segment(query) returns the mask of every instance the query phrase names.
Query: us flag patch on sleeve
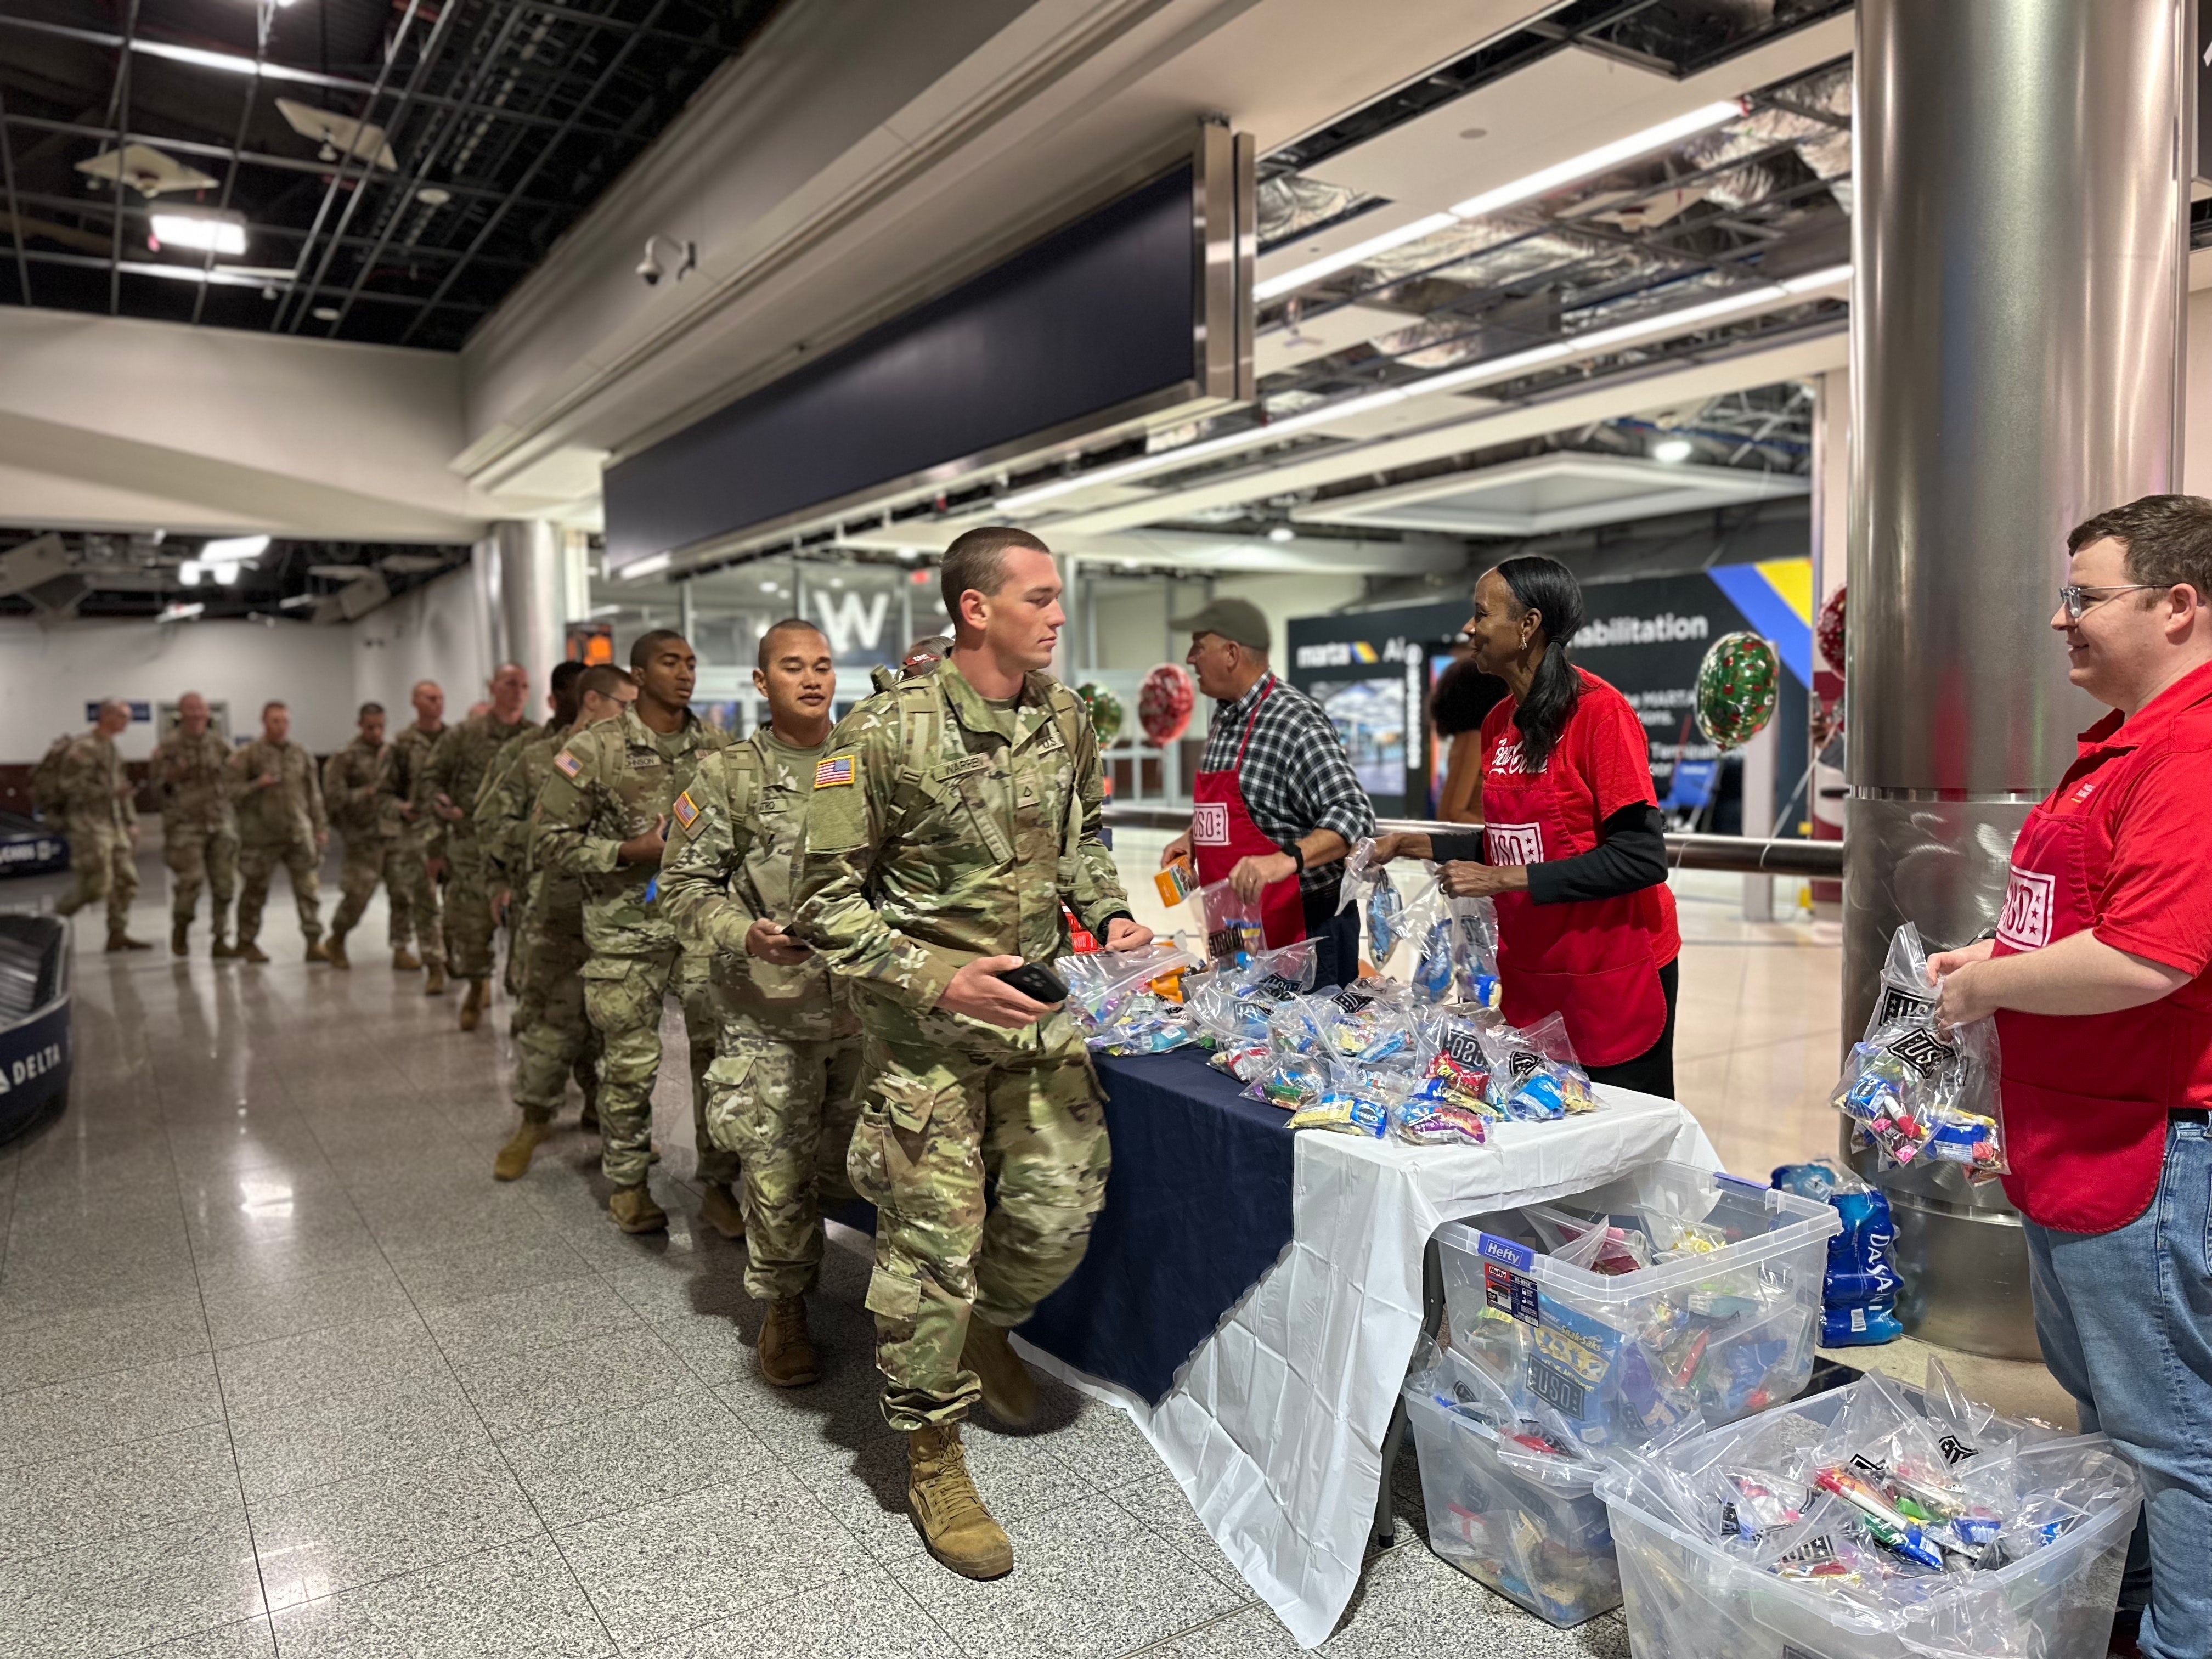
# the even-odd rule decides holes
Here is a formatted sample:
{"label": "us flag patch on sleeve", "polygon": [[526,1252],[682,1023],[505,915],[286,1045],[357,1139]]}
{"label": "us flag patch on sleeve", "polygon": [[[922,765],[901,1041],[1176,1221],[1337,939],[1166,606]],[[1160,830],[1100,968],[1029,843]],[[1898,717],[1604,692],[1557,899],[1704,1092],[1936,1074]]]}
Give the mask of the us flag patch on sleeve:
{"label": "us flag patch on sleeve", "polygon": [[818,763],[815,775],[814,786],[817,789],[852,785],[854,775],[854,757],[848,754],[827,758]]}
{"label": "us flag patch on sleeve", "polygon": [[571,752],[564,749],[554,758],[553,765],[573,781],[581,770],[580,763]]}
{"label": "us flag patch on sleeve", "polygon": [[687,833],[692,832],[701,816],[701,809],[686,790],[679,795],[673,803],[672,811],[678,825]]}

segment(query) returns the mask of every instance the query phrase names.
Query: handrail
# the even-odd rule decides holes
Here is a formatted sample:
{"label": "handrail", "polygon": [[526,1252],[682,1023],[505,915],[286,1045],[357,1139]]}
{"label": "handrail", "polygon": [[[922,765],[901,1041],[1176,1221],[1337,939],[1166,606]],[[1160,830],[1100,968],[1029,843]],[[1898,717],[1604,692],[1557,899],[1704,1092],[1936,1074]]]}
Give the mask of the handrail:
{"label": "handrail", "polygon": [[[1668,833],[1665,837],[1669,865],[1682,869],[1839,880],[1843,878],[1844,842],[1794,839],[1762,839],[1706,834]],[[1103,808],[1103,822],[1110,828],[1161,830],[1178,834],[1190,827],[1189,809],[1110,804]],[[1472,826],[1426,820],[1382,819],[1376,823],[1380,832],[1467,833]]]}

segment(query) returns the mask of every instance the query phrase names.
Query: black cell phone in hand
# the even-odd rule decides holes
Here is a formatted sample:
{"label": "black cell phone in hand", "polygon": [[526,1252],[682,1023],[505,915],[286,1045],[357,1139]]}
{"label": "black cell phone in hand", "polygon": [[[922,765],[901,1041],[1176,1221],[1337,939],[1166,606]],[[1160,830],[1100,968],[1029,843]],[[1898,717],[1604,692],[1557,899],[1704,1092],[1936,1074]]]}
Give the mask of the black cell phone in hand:
{"label": "black cell phone in hand", "polygon": [[1070,994],[1068,988],[1050,969],[1042,964],[1025,963],[1018,968],[1000,972],[995,975],[1035,1001],[1046,1004],[1065,1003]]}

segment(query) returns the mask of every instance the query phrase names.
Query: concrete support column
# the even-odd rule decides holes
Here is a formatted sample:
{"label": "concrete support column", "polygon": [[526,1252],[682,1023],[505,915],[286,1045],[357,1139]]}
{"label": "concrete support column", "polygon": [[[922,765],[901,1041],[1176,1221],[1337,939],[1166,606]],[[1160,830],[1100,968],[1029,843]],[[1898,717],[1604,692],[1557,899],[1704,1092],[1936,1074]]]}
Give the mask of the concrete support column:
{"label": "concrete support column", "polygon": [[552,666],[566,653],[563,633],[565,571],[558,531],[544,521],[521,520],[495,523],[489,542],[478,547],[480,558],[489,550],[490,563],[487,574],[494,629],[495,660],[519,660],[528,672],[533,693],[529,708],[534,717],[539,711]]}
{"label": "concrete support column", "polygon": [[[2177,465],[2191,29],[2183,0],[1980,0],[1970,4],[1860,0],[1858,24],[1847,707],[1850,800],[1844,904],[1846,1031],[1863,1025],[1890,932],[1910,919],[1935,943],[1962,943],[1994,919],[2002,898],[2012,841],[2030,808],[2057,780],[2096,708],[2067,684],[2064,658],[2046,626],[2063,573],[2067,531],[2090,514],[2173,485]],[[1992,1193],[1914,1170],[1883,1177],[1899,1215],[1909,1329],[1980,1352],[2033,1352],[2018,1237]]]}

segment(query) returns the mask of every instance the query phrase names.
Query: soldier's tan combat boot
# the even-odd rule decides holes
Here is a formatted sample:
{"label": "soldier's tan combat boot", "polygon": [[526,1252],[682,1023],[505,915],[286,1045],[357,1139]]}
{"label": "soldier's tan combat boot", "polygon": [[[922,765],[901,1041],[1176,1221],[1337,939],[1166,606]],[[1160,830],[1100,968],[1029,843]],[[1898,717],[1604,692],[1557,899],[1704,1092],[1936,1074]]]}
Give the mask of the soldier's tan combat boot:
{"label": "soldier's tan combat boot", "polygon": [[617,1225],[626,1233],[640,1234],[665,1231],[667,1220],[665,1213],[653,1200],[645,1182],[616,1188],[609,1199],[609,1212]]}
{"label": "soldier's tan combat boot", "polygon": [[471,977],[459,1013],[459,1028],[465,1032],[477,1029],[487,998],[487,980]]}
{"label": "soldier's tan combat boot", "polygon": [[761,1377],[773,1386],[787,1389],[810,1385],[819,1380],[818,1357],[807,1328],[804,1297],[792,1296],[770,1302],[761,1328],[756,1353]]}
{"label": "soldier's tan combat boot", "polygon": [[308,941],[305,951],[305,959],[308,963],[333,962],[327,943],[324,939],[318,938]]}
{"label": "soldier's tan combat boot", "polygon": [[189,952],[188,934],[188,923],[177,922],[173,925],[171,945],[173,955],[184,957]]}
{"label": "soldier's tan combat boot", "polygon": [[727,1184],[709,1182],[704,1188],[701,1213],[702,1218],[725,1239],[742,1239],[745,1233],[745,1223],[741,1206]]}
{"label": "soldier's tan combat boot", "polygon": [[264,964],[271,960],[259,947],[256,940],[241,939],[235,948],[234,954],[238,958],[250,963]]}
{"label": "soldier's tan combat boot", "polygon": [[118,952],[152,949],[150,942],[134,939],[121,929],[111,929],[105,948],[107,952]]}
{"label": "soldier's tan combat boot", "polygon": [[422,960],[404,947],[395,947],[392,964],[393,970],[397,972],[411,972],[420,970],[423,965]]}
{"label": "soldier's tan combat boot", "polygon": [[445,993],[447,982],[446,969],[442,962],[433,960],[428,963],[428,974],[424,993],[425,996],[442,996]]}
{"label": "soldier's tan combat boot", "polygon": [[325,958],[333,967],[342,969],[349,969],[351,965],[344,948],[344,934],[333,933],[323,943]]}
{"label": "soldier's tan combat boot", "polygon": [[210,955],[212,959],[223,960],[237,958],[243,952],[219,932],[212,939]]}
{"label": "soldier's tan combat boot", "polygon": [[1000,1421],[1013,1428],[1030,1424],[1037,1408],[1035,1381],[1023,1360],[1011,1350],[1006,1329],[990,1324],[971,1313],[961,1356],[962,1366],[978,1374],[984,1403]]}
{"label": "soldier's tan combat boot", "polygon": [[528,1171],[536,1148],[551,1133],[551,1125],[526,1119],[496,1155],[494,1165],[494,1176],[500,1181],[518,1180]]}
{"label": "soldier's tan combat boot", "polygon": [[990,1580],[1011,1572],[1014,1560],[1010,1539],[987,1510],[967,1471],[957,1424],[915,1430],[909,1436],[909,1512],[928,1553],[948,1569],[969,1579]]}

